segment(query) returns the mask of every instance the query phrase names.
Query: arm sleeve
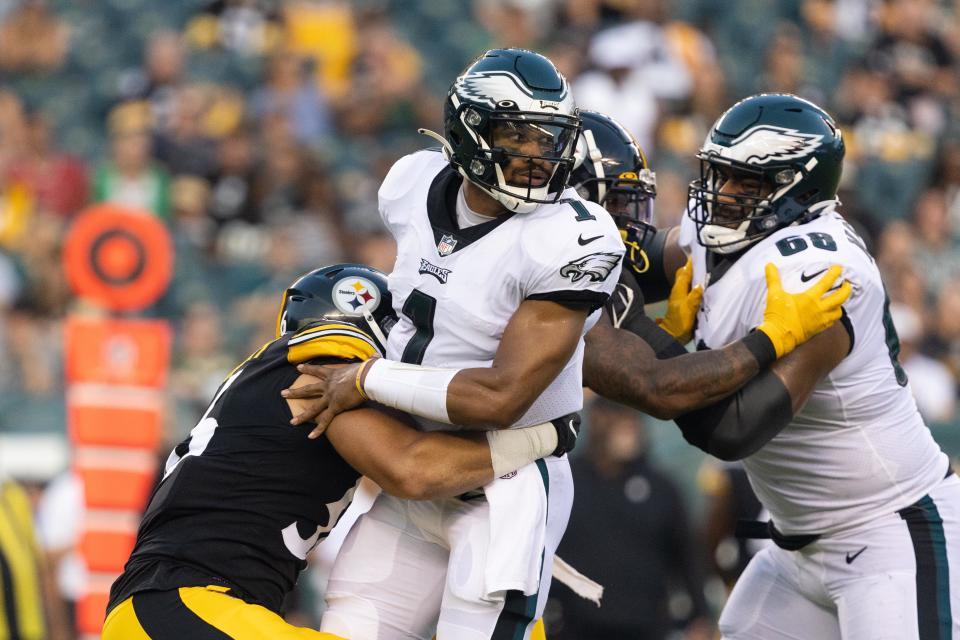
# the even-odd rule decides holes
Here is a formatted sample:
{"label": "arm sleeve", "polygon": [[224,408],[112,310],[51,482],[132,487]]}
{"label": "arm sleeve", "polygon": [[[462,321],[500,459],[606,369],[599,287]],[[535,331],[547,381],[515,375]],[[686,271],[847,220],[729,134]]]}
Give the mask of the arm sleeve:
{"label": "arm sleeve", "polygon": [[722,460],[738,460],[753,454],[779,433],[793,418],[791,399],[788,391],[779,378],[769,369],[762,372],[739,391],[714,404],[680,416],[675,420],[685,438],[689,443]]}

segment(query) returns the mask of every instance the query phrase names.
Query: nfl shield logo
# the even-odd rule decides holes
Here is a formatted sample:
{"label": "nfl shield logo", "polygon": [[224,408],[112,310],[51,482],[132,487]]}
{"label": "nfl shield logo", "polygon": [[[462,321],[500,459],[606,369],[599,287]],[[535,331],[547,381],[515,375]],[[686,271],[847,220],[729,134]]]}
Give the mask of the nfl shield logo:
{"label": "nfl shield logo", "polygon": [[437,246],[438,252],[441,256],[446,256],[453,252],[458,240],[451,235],[444,234]]}

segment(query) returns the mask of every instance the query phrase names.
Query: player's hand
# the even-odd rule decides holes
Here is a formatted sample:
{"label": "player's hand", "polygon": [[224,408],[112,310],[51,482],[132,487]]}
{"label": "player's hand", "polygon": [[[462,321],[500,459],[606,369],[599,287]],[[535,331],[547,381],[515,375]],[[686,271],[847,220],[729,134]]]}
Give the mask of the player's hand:
{"label": "player's hand", "polygon": [[767,288],[767,299],[763,323],[757,328],[766,334],[773,344],[778,358],[792,351],[795,347],[831,326],[842,314],[841,304],[848,299],[852,289],[850,282],[846,281],[832,292],[828,293],[842,273],[842,268],[838,265],[831,266],[822,277],[808,289],[796,294],[785,292],[782,288],[778,268],[769,262],[765,269]]}
{"label": "player's hand", "polygon": [[551,421],[556,431],[558,443],[557,448],[553,451],[551,455],[559,457],[571,451],[575,448],[576,442],[578,438],[581,424],[581,418],[579,413],[575,412],[555,419]]}
{"label": "player's hand", "polygon": [[703,294],[703,287],[699,284],[691,290],[690,286],[693,272],[692,261],[689,257],[684,266],[677,270],[674,283],[667,302],[667,312],[665,317],[656,319],[658,325],[682,344],[686,344],[692,339],[693,329]]}
{"label": "player's hand", "polygon": [[314,439],[322,435],[333,419],[338,414],[361,405],[366,400],[358,388],[356,380],[359,370],[366,363],[358,363],[346,366],[336,367],[318,365],[300,364],[297,368],[300,373],[311,375],[319,379],[316,383],[283,390],[280,395],[288,399],[313,400],[307,409],[293,417],[290,424],[299,425],[308,422],[316,422],[316,426],[307,437]]}

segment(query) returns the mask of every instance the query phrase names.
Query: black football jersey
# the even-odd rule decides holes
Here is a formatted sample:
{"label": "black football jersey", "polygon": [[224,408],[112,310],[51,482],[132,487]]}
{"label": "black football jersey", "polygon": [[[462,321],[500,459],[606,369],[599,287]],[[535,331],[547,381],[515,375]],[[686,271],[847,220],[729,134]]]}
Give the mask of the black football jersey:
{"label": "black football jersey", "polygon": [[150,500],[139,529],[136,544],[124,572],[113,585],[108,610],[139,591],[210,585],[229,587],[231,594],[279,613],[285,596],[293,587],[311,549],[328,534],[350,502],[360,475],[341,458],[326,438],[307,439],[313,425],[292,426],[289,406],[279,394],[299,377],[295,365],[301,362],[344,362],[367,359],[376,351],[371,340],[353,326],[323,321],[270,342],[235,369],[218,390],[208,410],[192,432],[169,456],[164,476]]}

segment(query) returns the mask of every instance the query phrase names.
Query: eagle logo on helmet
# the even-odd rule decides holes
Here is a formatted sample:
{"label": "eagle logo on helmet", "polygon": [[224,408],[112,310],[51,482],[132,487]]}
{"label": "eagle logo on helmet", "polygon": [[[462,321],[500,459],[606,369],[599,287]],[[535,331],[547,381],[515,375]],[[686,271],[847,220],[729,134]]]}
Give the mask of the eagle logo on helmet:
{"label": "eagle logo on helmet", "polygon": [[560,269],[560,275],[569,279],[573,282],[577,282],[586,277],[593,282],[604,281],[619,262],[621,257],[618,253],[602,252],[596,252],[571,261]]}
{"label": "eagle logo on helmet", "polygon": [[715,153],[721,157],[749,164],[767,164],[807,157],[821,146],[822,135],[802,133],[796,130],[768,125],[760,125],[750,129],[732,141],[728,147],[710,142],[704,145],[703,151],[707,153]]}
{"label": "eagle logo on helmet", "polygon": [[[492,108],[509,97],[514,97],[513,103],[518,104],[524,102],[520,95],[528,99],[533,98],[533,94],[518,77],[508,72],[502,71],[478,71],[461,75],[454,83],[454,89],[457,95],[469,101],[484,104]],[[557,102],[562,102],[568,97],[568,85],[564,80],[562,93]],[[557,107],[551,102],[541,101],[541,109],[548,106],[556,111]]]}

